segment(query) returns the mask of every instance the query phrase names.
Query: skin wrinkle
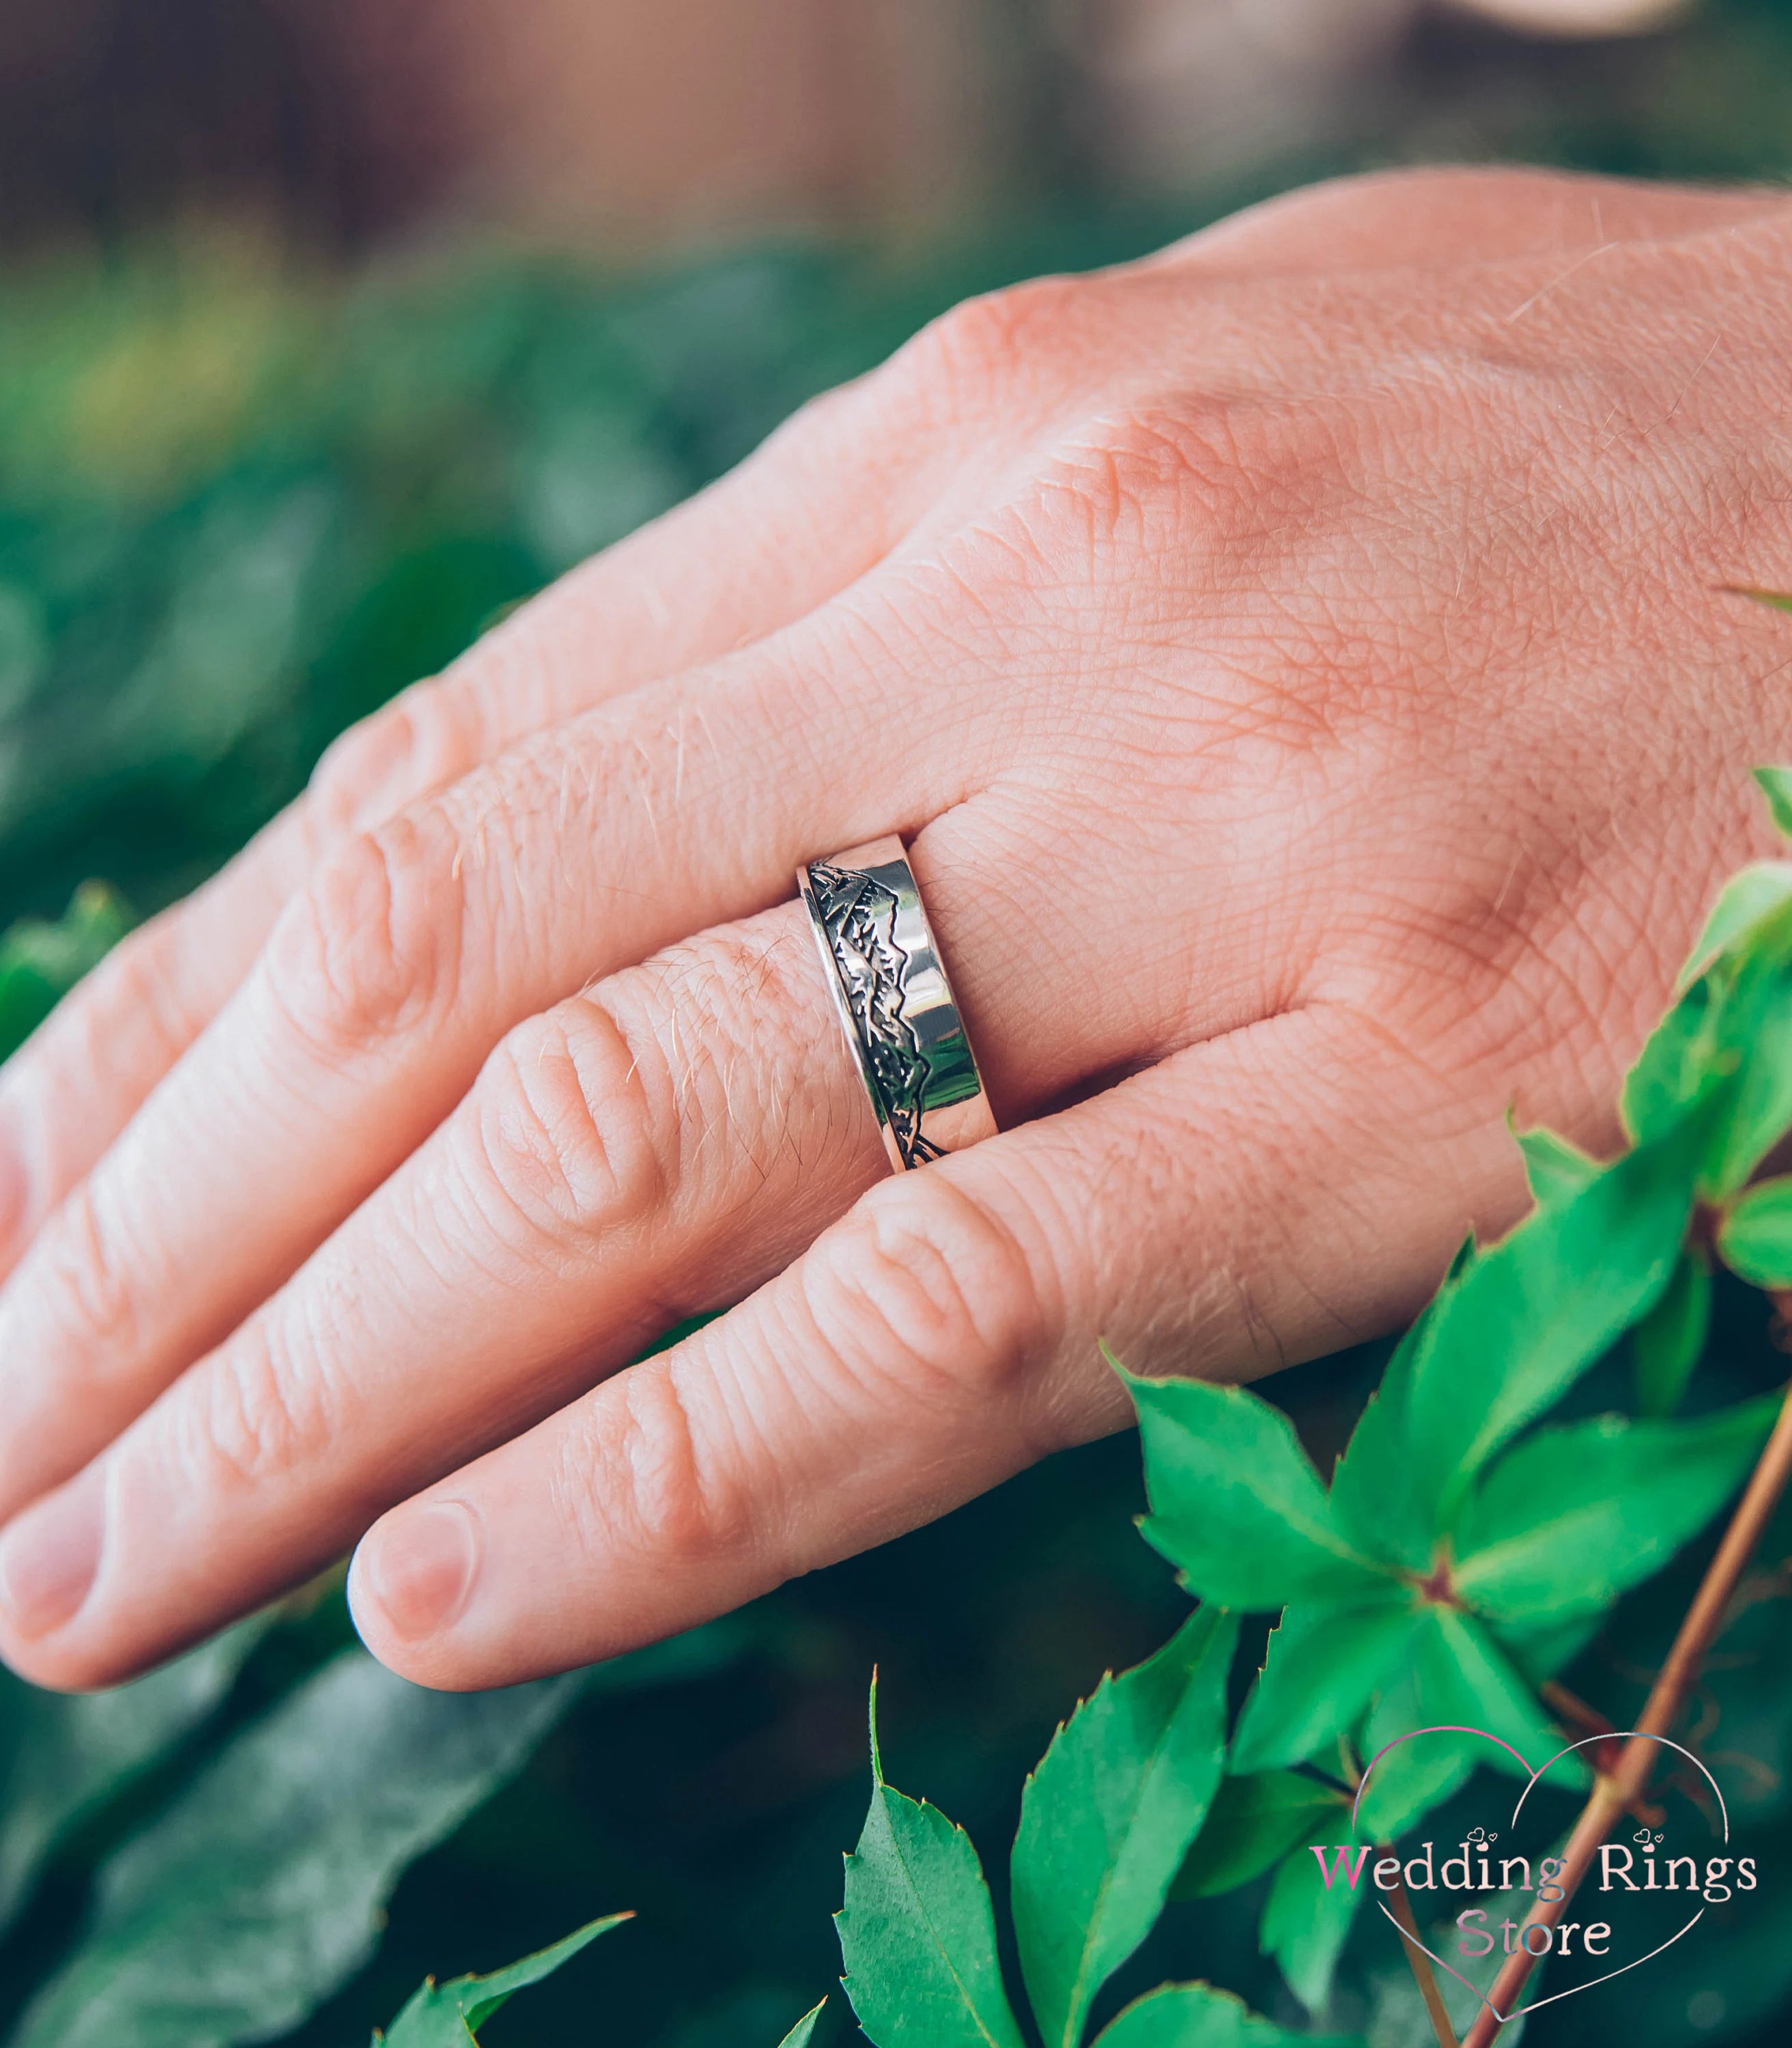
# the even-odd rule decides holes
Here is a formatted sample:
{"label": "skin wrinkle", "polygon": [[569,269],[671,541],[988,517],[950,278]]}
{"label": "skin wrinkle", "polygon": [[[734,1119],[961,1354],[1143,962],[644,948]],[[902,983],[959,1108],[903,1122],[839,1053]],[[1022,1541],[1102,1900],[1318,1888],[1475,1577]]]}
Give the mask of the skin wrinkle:
{"label": "skin wrinkle", "polygon": [[85,1183],[71,1195],[63,1208],[50,1259],[36,1263],[29,1278],[48,1293],[52,1308],[44,1321],[53,1335],[72,1330],[87,1340],[99,1363],[114,1352],[128,1353],[138,1338],[139,1293],[131,1284],[119,1233],[103,1217],[101,1197],[92,1183]]}
{"label": "skin wrinkle", "polygon": [[330,1441],[328,1429],[310,1419],[323,1412],[325,1383],[282,1367],[273,1330],[264,1328],[258,1344],[228,1345],[214,1360],[215,1369],[201,1379],[183,1382],[165,1414],[172,1427],[157,1433],[172,1437],[180,1470],[193,1491],[203,1495],[221,1484],[224,1491],[246,1494],[277,1480],[304,1461],[305,1453]]}
{"label": "skin wrinkle", "polygon": [[[1271,1320],[1260,1311],[1241,1275],[1239,1248],[1233,1247],[1207,1284],[1224,1292],[1239,1306],[1251,1356],[1259,1365],[1270,1356],[1286,1364],[1289,1355]],[[1343,1342],[1359,1341],[1363,1332],[1335,1310],[1321,1290],[1303,1282],[1300,1272],[1305,1250],[1291,1217],[1277,1249],[1284,1255],[1274,1262],[1278,1288],[1286,1290],[1291,1280],[1304,1298],[1319,1307]],[[1232,1155],[1249,1163],[1252,1173],[1261,1176],[1263,1159],[1277,1153],[1276,1137],[1256,1111],[1248,1119],[1241,1110],[1234,1115],[1239,1127]],[[1309,1012],[1300,1016],[1269,1019],[1232,1039],[1232,1047],[1244,1060],[1282,1024],[1301,1030],[1309,1041],[1317,1031],[1324,1044],[1323,1021],[1319,1013]],[[1166,1190],[1175,1186],[1180,1162],[1169,1131],[1157,1135],[1158,1180]],[[1211,1130],[1196,1124],[1174,1134],[1185,1146],[1198,1142],[1204,1150],[1223,1153]],[[1379,1125],[1344,1134],[1365,1141],[1371,1151],[1383,1138]],[[1226,1204],[1236,1214],[1253,1213],[1252,1204],[1235,1192]],[[1324,1088],[1326,1076],[1322,1065],[1316,1073],[1309,1046],[1307,1069],[1309,1080]],[[1266,1095],[1274,1091],[1274,1075],[1258,1073],[1255,1084]],[[1199,1318],[1200,1282],[1189,1284],[1190,1310]],[[1110,1242],[1103,1266],[1122,1259],[1123,1246]],[[1142,1294],[1148,1275],[1134,1274],[1133,1286]],[[1224,1373],[1227,1379],[1250,1377],[1243,1369]],[[1119,1284],[1110,1280],[1107,1292],[1119,1299]],[[1330,1104],[1334,1123],[1338,1120],[1338,1105]],[[1228,1325],[1223,1316],[1216,1319],[1222,1329]]]}

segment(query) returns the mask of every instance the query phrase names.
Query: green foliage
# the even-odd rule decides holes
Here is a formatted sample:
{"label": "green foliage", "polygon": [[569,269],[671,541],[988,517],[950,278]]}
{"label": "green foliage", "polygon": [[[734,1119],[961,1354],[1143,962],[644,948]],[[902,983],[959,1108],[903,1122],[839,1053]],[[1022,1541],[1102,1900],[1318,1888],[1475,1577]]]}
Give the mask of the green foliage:
{"label": "green foliage", "polygon": [[1709,1336],[1713,1299],[1712,1274],[1703,1250],[1693,1245],[1682,1251],[1668,1286],[1657,1304],[1635,1326],[1631,1337],[1636,1402],[1643,1415],[1652,1417],[1670,1416],[1678,1409]]}
{"label": "green foliage", "polygon": [[10,1055],[48,1015],[59,998],[103,957],[129,926],[129,915],[118,894],[103,883],[90,882],[80,886],[60,923],[22,918],[0,936],[0,1060]]}
{"label": "green foliage", "polygon": [[1716,1113],[1709,1100],[1696,1099],[1688,1109],[1566,1199],[1540,1209],[1495,1247],[1479,1255],[1438,1301],[1436,1323],[1414,1360],[1402,1401],[1404,1433],[1420,1494],[1441,1535],[1452,1526],[1475,1476],[1519,1431],[1555,1403],[1658,1298],[1674,1269],[1692,1208],[1693,1167],[1709,1143]]}
{"label": "green foliage", "polygon": [[[378,1937],[378,1913],[401,1871],[518,1768],[534,1743],[572,1701],[576,1678],[485,1695],[440,1695],[404,1683],[357,1650],[336,1658],[227,1751],[102,1869],[91,1925],[19,2023],[15,2048],[222,2048],[287,2028],[363,1962]],[[277,1861],[266,1855],[270,1840],[282,1844]]]}
{"label": "green foliage", "polygon": [[1221,1610],[1202,1608],[1156,1656],[1118,1680],[1107,1677],[1060,1732],[1026,1788],[1012,1859],[1011,1903],[1023,1974],[1046,2048],[1077,2048],[1092,2002],[1107,1979],[1151,1930],[1220,1782],[1226,1732],[1225,1684],[1236,1643],[1237,1624]]}
{"label": "green foliage", "polygon": [[[1547,1131],[1517,1135],[1537,1208],[1499,1244],[1462,1249],[1433,1299],[1394,1350],[1326,1487],[1284,1418],[1251,1391],[1126,1377],[1138,1410],[1151,1513],[1143,1528],[1197,1596],[1239,1607],[1283,1609],[1234,1733],[1228,1763],[1243,1786],[1197,1838],[1175,1886],[1178,1897],[1206,1896],[1273,1868],[1261,1940],[1308,2009],[1323,2011],[1361,1895],[1324,1882],[1307,1841],[1338,1826],[1336,1774],[1354,1775],[1353,1755],[1379,1758],[1360,1813],[1361,1840],[1391,1840],[1456,1793],[1482,1765],[1523,1777],[1517,1759],[1451,1727],[1485,1729],[1539,1764],[1565,1741],[1535,1688],[1578,1651],[1627,1589],[1653,1577],[1733,1497],[1774,1425],[1778,1393],[1677,1419],[1711,1327],[1714,1280],[1694,1220],[1702,1204],[1717,1205],[1713,1242],[1728,1267],[1759,1286],[1792,1284],[1792,1181],[1745,1189],[1747,1176],[1792,1125],[1788,1060],[1775,1034],[1792,1027],[1792,897],[1785,870],[1771,865],[1732,886],[1705,927],[1677,999],[1625,1086],[1632,1149],[1604,1166]],[[1543,1421],[1627,1335],[1634,1348],[1641,1420],[1609,1414],[1551,1424]],[[1777,818],[1792,818],[1792,778],[1765,777]]]}
{"label": "green foliage", "polygon": [[107,2048],[198,2048],[264,2038],[307,2014],[364,1961],[378,1938],[384,1901],[401,1871],[512,1775],[576,1697],[685,1679],[739,1654],[739,1631],[712,1629],[562,1680],[485,1695],[436,1694],[398,1681],[358,1648],[343,1650],[221,1745],[194,1746],[222,1708],[246,1660],[309,1624],[313,1605],[303,1597],[242,1625],[131,1686],[91,1697],[50,1696],[7,1677],[0,1685],[0,1730],[7,1760],[0,1816],[0,1895],[10,1914],[23,1906],[57,1845],[153,1772],[173,1782],[157,1811],[99,1865],[92,1910],[60,1966],[17,2019],[10,2048],[103,2042]]}
{"label": "green foliage", "polygon": [[1680,976],[1678,992],[1683,993],[1709,966],[1746,941],[1751,930],[1792,899],[1792,863],[1782,861],[1755,864],[1739,872],[1724,886]]}
{"label": "green foliage", "polygon": [[[1339,1957],[1366,1897],[1365,1887],[1339,1881],[1326,1887],[1317,1859],[1304,1848],[1282,1863],[1274,1880],[1261,1917],[1260,1940],[1265,1952],[1274,1957],[1290,1989],[1310,2012],[1322,2012],[1328,2001]],[[1337,1840],[1348,1840],[1347,1831],[1337,1830]]]}
{"label": "green foliage", "polygon": [[[375,2042],[383,2039],[388,2048],[464,2048],[476,2038],[477,2029],[518,1991],[529,1987],[553,1973],[597,1938],[634,1917],[624,1912],[597,1920],[545,1949],[487,1976],[463,1976],[442,1985],[426,1980],[383,2035],[375,2034]],[[815,2014],[811,2012],[788,2039],[806,2027],[812,2032]]]}
{"label": "green foliage", "polygon": [[1239,2000],[1204,1983],[1162,1985],[1127,2006],[1098,2038],[1104,2048],[1283,2048],[1299,2040],[1310,2048],[1348,2048],[1345,2037],[1319,2037],[1304,2032],[1296,2035],[1248,2011]]}
{"label": "green foliage", "polygon": [[846,1972],[844,1984],[861,2026],[879,2048],[1022,2048],[1022,2036],[1002,1984],[992,1906],[978,1858],[968,1836],[931,1805],[910,1800],[885,1782],[877,1739],[875,1682],[871,1698],[872,1798],[857,1848],[846,1860],[844,1903],[836,1920]]}
{"label": "green foliage", "polygon": [[1430,1734],[1417,1741],[1402,1740],[1416,1729],[1444,1726],[1429,1714],[1421,1677],[1415,1667],[1401,1674],[1381,1693],[1363,1724],[1361,1746],[1365,1764],[1374,1759],[1373,1772],[1358,1809],[1358,1838],[1376,1842],[1391,1842],[1456,1792],[1488,1758],[1486,1744],[1477,1739],[1449,1733]]}
{"label": "green foliage", "polygon": [[1634,1422],[1614,1415],[1539,1431],[1514,1449],[1472,1499],[1456,1530],[1453,1583],[1458,1593],[1493,1621],[1553,1623],[1603,1609],[1623,1589],[1651,1575],[1736,1492],[1770,1433],[1780,1402],[1771,1396],[1686,1422]]}
{"label": "green foliage", "polygon": [[[1236,1635],[1229,1616],[1202,1612],[1146,1665],[1104,1684],[1062,1728],[1029,1783],[1013,1856],[1017,1930],[1035,2021],[1049,2048],[1080,2048],[1092,2003],[1104,1982],[1151,1930],[1218,1780],[1224,1755],[1224,1685]],[[872,1802],[856,1850],[846,1860],[845,1903],[837,1918],[848,1998],[865,2033],[877,2048],[1021,2048],[1022,2034],[1002,1984],[992,1903],[970,1839],[933,1806],[907,1799],[882,1777],[874,1680],[871,1702]],[[1096,2038],[1098,2043],[1275,2044],[1289,2038],[1228,1996],[1200,1984],[1165,1987],[1126,2009]]]}
{"label": "green foliage", "polygon": [[779,2043],[779,2048],[809,2048],[818,2019],[826,2002],[824,1999],[799,2019]]}
{"label": "green foliage", "polygon": [[1538,1128],[1513,1133],[1522,1155],[1530,1193],[1538,1206],[1568,1199],[1581,1193],[1598,1175],[1599,1162],[1566,1140],[1546,1129]]}
{"label": "green foliage", "polygon": [[[1792,769],[1776,765],[1759,766],[1755,771],[1755,779],[1765,795],[1775,825],[1783,835],[1792,837]],[[1792,605],[1784,595],[1778,593],[1755,592],[1755,596],[1779,609],[1792,609]]]}
{"label": "green foliage", "polygon": [[1641,1146],[1662,1138],[1714,1084],[1724,1084],[1728,1098],[1722,1115],[1712,1119],[1697,1178],[1700,1193],[1720,1201],[1736,1194],[1792,1122],[1792,902],[1783,902],[1728,936],[1721,950],[1694,976],[1651,1037],[1626,1080],[1621,1104],[1627,1124]]}
{"label": "green foliage", "polygon": [[1233,1760],[1237,1768],[1249,1772],[1299,1762],[1324,1750],[1353,1724],[1385,1678],[1410,1656],[1420,1616],[1412,1600],[1391,1584],[1383,1600],[1360,1605],[1298,1604],[1289,1607],[1270,1640],[1262,1674],[1247,1704],[1235,1737]]}
{"label": "green foliage", "polygon": [[[1320,1834],[1340,1830],[1350,1803],[1341,1789],[1294,1771],[1272,1771],[1226,1776],[1222,1779],[1202,1828],[1171,1892],[1173,1898],[1192,1899],[1220,1895],[1247,1883],[1277,1864],[1292,1849]],[[1235,1748],[1228,1762],[1237,1763]]]}
{"label": "green foliage", "polygon": [[1203,1597],[1236,1609],[1262,1608],[1300,1596],[1362,1599],[1385,1584],[1386,1572],[1357,1552],[1336,1522],[1327,1492],[1285,1415],[1247,1390],[1188,1379],[1142,1379],[1127,1373],[1111,1356],[1138,1410],[1153,1511],[1142,1531]]}
{"label": "green foliage", "polygon": [[1792,1287],[1792,1176],[1763,1181],[1747,1189],[1724,1213],[1717,1239],[1719,1251],[1731,1269],[1751,1284],[1766,1289],[1781,1290]]}
{"label": "green foliage", "polygon": [[50,1852],[82,1817],[105,1805],[204,1722],[221,1703],[267,1623],[259,1616],[225,1633],[133,1685],[107,1693],[73,1697],[48,1694],[0,1672],[0,1738],[5,1760],[0,1785],[0,1927],[14,1918]]}
{"label": "green foliage", "polygon": [[[403,261],[358,277],[331,274],[244,238],[176,231],[85,261],[69,254],[29,272],[10,265],[0,289],[0,931],[23,913],[51,913],[87,875],[111,875],[139,906],[157,909],[217,865],[301,788],[317,755],[344,726],[458,655],[496,614],[729,468],[805,399],[880,361],[930,315],[1029,262],[1026,249],[976,250],[921,272],[861,254],[792,243],[623,277],[549,257]],[[1108,235],[1084,260],[1106,260],[1154,239],[1142,223]],[[1037,249],[1045,268],[1078,258],[1074,229]]]}

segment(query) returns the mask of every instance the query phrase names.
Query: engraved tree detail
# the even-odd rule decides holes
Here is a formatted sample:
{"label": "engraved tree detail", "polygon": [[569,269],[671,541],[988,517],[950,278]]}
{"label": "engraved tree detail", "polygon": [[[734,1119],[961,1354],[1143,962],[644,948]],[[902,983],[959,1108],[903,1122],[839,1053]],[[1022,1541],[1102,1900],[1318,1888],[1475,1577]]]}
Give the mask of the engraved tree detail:
{"label": "engraved tree detail", "polygon": [[921,1127],[932,1067],[916,1032],[905,1014],[910,956],[894,935],[898,901],[894,893],[867,873],[819,863],[809,867],[811,886],[886,1119],[906,1166],[911,1168],[941,1156],[941,1149],[922,1135]]}

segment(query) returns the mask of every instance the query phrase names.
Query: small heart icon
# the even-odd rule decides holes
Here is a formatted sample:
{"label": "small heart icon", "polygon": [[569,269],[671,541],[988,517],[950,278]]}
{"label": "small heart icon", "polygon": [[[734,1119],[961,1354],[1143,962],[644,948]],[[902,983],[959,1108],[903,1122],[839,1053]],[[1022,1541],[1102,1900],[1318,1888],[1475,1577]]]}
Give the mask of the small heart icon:
{"label": "small heart icon", "polygon": [[[1588,1736],[1565,1746],[1535,1768],[1512,1744],[1484,1729],[1452,1724],[1414,1730],[1387,1744],[1370,1759],[1359,1782],[1352,1811],[1352,1833],[1373,1772],[1389,1755],[1405,1744],[1429,1735],[1472,1736],[1491,1743],[1515,1759],[1527,1775],[1512,1812],[1509,1826],[1515,1829],[1531,1791],[1553,1766],[1585,1747],[1629,1740],[1635,1731]],[[1503,2014],[1472,1981],[1403,1928],[1383,1899],[1376,1899],[1380,1910],[1400,1934],[1470,1992],[1502,2027],[1520,2011],[1528,2013],[1619,1976],[1649,1961],[1680,1939],[1703,1918],[1703,1906],[1675,1933],[1646,1954],[1600,1976]],[[1728,1813],[1720,1790],[1705,1764],[1684,1747],[1664,1736],[1650,1735],[1646,1738],[1677,1752],[1696,1767],[1712,1790],[1721,1823],[1721,1840],[1729,1840]],[[1483,1847],[1499,1839],[1498,1835],[1476,1827],[1464,1839]],[[1664,1838],[1645,1828],[1632,1836],[1633,1841],[1653,1846]]]}

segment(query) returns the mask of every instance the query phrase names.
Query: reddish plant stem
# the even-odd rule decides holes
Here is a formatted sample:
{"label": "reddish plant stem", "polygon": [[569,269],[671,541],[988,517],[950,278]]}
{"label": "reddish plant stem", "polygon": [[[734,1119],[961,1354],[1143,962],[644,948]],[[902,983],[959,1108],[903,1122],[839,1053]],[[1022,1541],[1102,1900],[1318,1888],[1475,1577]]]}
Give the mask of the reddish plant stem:
{"label": "reddish plant stem", "polygon": [[1616,1768],[1623,1747],[1613,1724],[1563,1685],[1553,1680],[1544,1682],[1538,1689],[1539,1697],[1559,1721],[1582,1736],[1594,1736],[1604,1738],[1592,1750],[1591,1759],[1595,1768],[1603,1772]]}
{"label": "reddish plant stem", "polygon": [[1441,2048],[1459,2048],[1459,2043],[1433,1972],[1429,1955],[1423,1947],[1408,1893],[1398,1878],[1388,1893],[1390,1909],[1406,1938],[1403,1942],[1414,1978]]}
{"label": "reddish plant stem", "polygon": [[[1684,1708],[1705,1654],[1719,1631],[1747,1565],[1792,1476],[1792,1385],[1789,1385],[1772,1433],[1647,1698],[1644,1709],[1614,1768],[1600,1773],[1569,1838],[1558,1883],[1563,1896],[1555,1902],[1536,1903],[1525,1918],[1518,1947],[1503,1966],[1460,2048],[1490,2048],[1501,2027],[1516,2014],[1517,2002],[1538,1959],[1522,1946],[1527,1930],[1540,1925],[1552,1929],[1561,1918],[1612,1826],[1644,1794],[1660,1747],[1651,1737],[1668,1734]],[[1792,1321],[1792,1294],[1775,1294],[1775,1309]]]}
{"label": "reddish plant stem", "polygon": [[[1412,1973],[1433,2028],[1440,2048],[1460,2048],[1433,1971],[1429,1953],[1423,1946],[1406,1890],[1398,1877],[1391,1893],[1392,1913],[1406,1938],[1403,1942]],[[1352,1793],[1359,1789],[1362,1775],[1346,1737],[1340,1734],[1337,1742],[1342,1773]],[[1377,1861],[1394,1853],[1391,1843],[1377,1847],[1373,1853]]]}

